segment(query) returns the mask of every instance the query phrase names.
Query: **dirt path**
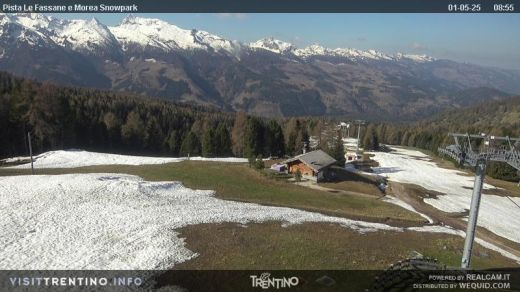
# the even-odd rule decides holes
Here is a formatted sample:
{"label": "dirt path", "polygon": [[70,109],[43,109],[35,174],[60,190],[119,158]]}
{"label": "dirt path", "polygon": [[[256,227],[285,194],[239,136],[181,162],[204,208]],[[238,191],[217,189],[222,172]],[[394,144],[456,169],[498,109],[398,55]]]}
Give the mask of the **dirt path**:
{"label": "dirt path", "polygon": [[[465,232],[467,227],[467,223],[461,219],[448,213],[443,212],[424,202],[421,193],[432,192],[430,191],[421,191],[419,187],[414,186],[410,187],[404,184],[393,182],[389,182],[387,193],[394,196],[411,205],[419,212],[429,216],[434,222],[434,224],[443,224]],[[479,227],[478,226],[476,234],[478,238],[493,244],[515,255],[520,257],[520,244],[501,237],[483,228]]]}

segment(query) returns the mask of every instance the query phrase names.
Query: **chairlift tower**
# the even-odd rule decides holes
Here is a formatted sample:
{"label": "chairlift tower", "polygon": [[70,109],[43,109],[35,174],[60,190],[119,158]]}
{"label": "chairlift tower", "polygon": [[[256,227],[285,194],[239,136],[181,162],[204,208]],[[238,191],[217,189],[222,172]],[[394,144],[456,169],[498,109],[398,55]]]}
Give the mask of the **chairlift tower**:
{"label": "chairlift tower", "polygon": [[359,154],[360,135],[361,125],[364,125],[365,123],[365,121],[363,120],[356,120],[355,122],[358,126],[357,139],[356,150],[356,154]]}
{"label": "chairlift tower", "polygon": [[[481,197],[481,193],[488,161],[495,161],[507,163],[516,169],[520,171],[520,151],[514,147],[514,142],[520,141],[520,138],[501,137],[483,134],[479,135],[475,135],[455,133],[448,134],[454,138],[455,144],[442,148],[438,148],[439,153],[450,157],[462,165],[475,167],[475,179],[472,196],[469,216],[462,260],[461,267],[465,269],[469,268],[471,263],[471,257]],[[479,150],[473,149],[472,140],[484,140],[483,147]],[[503,146],[496,145],[498,142],[503,144],[507,141],[507,145]]]}

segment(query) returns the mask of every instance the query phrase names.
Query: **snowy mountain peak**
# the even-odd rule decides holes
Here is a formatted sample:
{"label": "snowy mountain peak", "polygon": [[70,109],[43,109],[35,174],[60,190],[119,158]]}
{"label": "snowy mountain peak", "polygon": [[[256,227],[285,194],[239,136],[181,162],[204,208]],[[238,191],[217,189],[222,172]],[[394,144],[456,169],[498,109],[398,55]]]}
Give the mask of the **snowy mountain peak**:
{"label": "snowy mountain peak", "polygon": [[8,23],[12,23],[19,26],[17,40],[40,46],[60,46],[88,53],[98,53],[107,47],[111,50],[118,47],[117,41],[105,25],[104,25],[95,18],[89,21],[85,20],[69,20],[59,19],[35,13],[17,13],[19,14],[6,15],[1,17],[0,22],[2,26]]}
{"label": "snowy mountain peak", "polygon": [[67,20],[35,13],[0,14],[0,36],[8,35],[8,42],[16,40],[39,46],[59,46],[86,53],[99,55],[112,54],[127,50],[131,47],[140,50],[154,49],[166,52],[181,50],[203,50],[215,52],[221,52],[238,58],[243,47],[248,47],[253,50],[264,50],[283,55],[291,55],[304,59],[315,57],[338,57],[356,61],[379,60],[425,62],[436,60],[431,57],[424,55],[400,54],[390,55],[374,50],[361,50],[349,48],[342,48],[330,49],[318,44],[314,44],[301,49],[288,42],[269,37],[244,45],[239,42],[229,40],[202,30],[190,29],[184,29],[160,19],[139,17],[132,14],[127,15],[118,26],[108,27],[95,18],[88,20]]}
{"label": "snowy mountain peak", "polygon": [[413,54],[409,54],[397,53],[396,55],[396,59],[399,60],[406,59],[417,62],[431,62],[436,60],[436,59],[430,56],[423,54],[419,55]]}
{"label": "snowy mountain peak", "polygon": [[123,19],[120,24],[122,25],[123,24],[136,22],[135,21],[136,16],[133,14],[129,14],[123,18]]}
{"label": "snowy mountain peak", "polygon": [[11,18],[13,22],[23,25],[24,27],[36,30],[53,28],[50,25],[55,23],[54,19],[48,16],[45,16],[41,14],[33,13],[16,13],[18,14],[13,14]]}
{"label": "snowy mountain peak", "polygon": [[279,40],[272,38],[274,37],[268,37],[270,38],[265,38],[249,44],[249,47],[255,49],[261,49],[270,51],[276,53],[281,54],[285,54],[291,52],[295,49],[296,49],[293,44]]}
{"label": "snowy mountain peak", "polygon": [[143,48],[150,47],[157,48],[165,51],[169,51],[182,49],[186,50],[201,49],[206,49],[210,48],[216,51],[223,50],[235,54],[237,49],[237,45],[230,41],[204,31],[182,29],[165,21],[158,19],[137,17],[130,14],[123,20],[119,26],[111,27],[109,29],[115,36],[125,49],[130,45],[136,45]]}
{"label": "snowy mountain peak", "polygon": [[172,25],[165,21],[160,19],[154,18],[147,18],[139,17],[133,14],[130,14],[124,18],[121,23],[120,26],[127,25],[151,25],[156,27],[165,26],[173,26],[177,28],[179,28],[173,25]]}
{"label": "snowy mountain peak", "polygon": [[95,18],[89,21],[83,20],[77,20],[65,21],[62,27],[56,31],[55,41],[59,44],[77,50],[85,50],[91,52],[97,52],[104,48],[117,49],[119,46],[116,39],[107,27]]}
{"label": "snowy mountain peak", "polygon": [[318,44],[314,44],[304,48],[295,50],[295,55],[302,58],[306,58],[314,56],[326,56],[331,55],[331,50],[324,47]]}

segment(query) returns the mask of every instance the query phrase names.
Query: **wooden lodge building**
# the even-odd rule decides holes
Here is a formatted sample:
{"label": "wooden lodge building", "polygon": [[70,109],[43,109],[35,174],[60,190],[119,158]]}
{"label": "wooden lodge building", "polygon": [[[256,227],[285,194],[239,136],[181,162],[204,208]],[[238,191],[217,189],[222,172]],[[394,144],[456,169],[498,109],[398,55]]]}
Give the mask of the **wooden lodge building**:
{"label": "wooden lodge building", "polygon": [[323,151],[321,150],[316,150],[314,151],[308,152],[294,157],[283,162],[283,164],[286,164],[288,173],[295,174],[299,170],[304,177],[314,179],[318,182],[324,181],[328,179],[333,174],[330,170],[330,166],[336,163],[336,160]]}

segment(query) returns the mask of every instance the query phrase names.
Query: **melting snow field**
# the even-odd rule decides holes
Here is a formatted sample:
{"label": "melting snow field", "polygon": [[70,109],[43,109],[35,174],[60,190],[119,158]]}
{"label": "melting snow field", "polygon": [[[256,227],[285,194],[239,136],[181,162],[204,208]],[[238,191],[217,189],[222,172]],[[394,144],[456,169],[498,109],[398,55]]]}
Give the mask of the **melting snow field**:
{"label": "melting snow field", "polygon": [[215,198],[213,191],[192,190],[177,182],[147,182],[136,176],[116,174],[69,174],[65,175],[48,175],[0,177],[0,266],[9,269],[166,269],[197,255],[186,248],[184,242],[174,230],[191,224],[233,222],[244,224],[248,222],[280,221],[290,224],[306,222],[327,222],[338,223],[361,232],[375,231],[380,229],[400,231],[401,229],[382,224],[357,221],[334,217],[288,208],[270,207],[253,204],[228,201]]}
{"label": "melting snow field", "polygon": [[[57,150],[43,153],[34,157],[34,168],[71,168],[98,165],[135,165],[158,164],[163,164],[167,163],[185,161],[186,157],[175,158],[159,157],[136,156],[102,153],[92,152],[81,150]],[[245,163],[248,159],[231,157],[229,158],[216,158],[194,157],[190,157],[190,160],[205,161],[234,162]],[[17,157],[6,159],[5,162],[15,162],[20,159],[31,159],[28,157]],[[8,167],[11,168],[30,168],[30,163]]]}
{"label": "melting snow field", "polygon": [[[446,194],[437,197],[424,199],[425,202],[440,210],[447,212],[462,212],[469,208],[471,199],[474,177],[465,175],[459,171],[441,168],[431,161],[429,156],[419,151],[395,147],[391,147],[394,151],[387,153],[375,151],[373,159],[380,163],[380,167],[373,168],[375,173],[386,176],[391,180],[398,182],[416,184],[426,189]],[[482,197],[478,221],[478,225],[484,227],[498,235],[516,242],[520,242],[520,209],[506,197],[484,194]],[[488,189],[495,188],[489,184],[485,184],[483,194]],[[516,202],[520,206],[520,198],[510,198]]]}
{"label": "melting snow field", "polygon": [[[283,225],[307,222],[327,222],[336,223],[359,232],[369,232],[381,230],[398,231],[440,232],[462,235],[447,227],[429,226],[404,229],[381,224],[339,218],[290,208],[263,206],[257,204],[227,201],[215,198],[214,191],[192,190],[177,182],[147,182],[136,176],[120,174],[67,174],[63,175],[45,175],[0,177],[0,266],[6,269],[165,269],[197,256],[185,246],[184,241],[174,229],[194,224],[232,222],[243,224],[250,222],[281,221]],[[486,246],[520,262],[519,258],[493,245]]]}

